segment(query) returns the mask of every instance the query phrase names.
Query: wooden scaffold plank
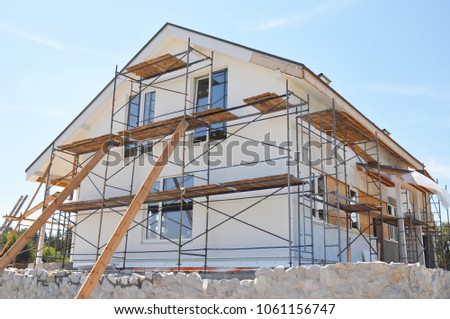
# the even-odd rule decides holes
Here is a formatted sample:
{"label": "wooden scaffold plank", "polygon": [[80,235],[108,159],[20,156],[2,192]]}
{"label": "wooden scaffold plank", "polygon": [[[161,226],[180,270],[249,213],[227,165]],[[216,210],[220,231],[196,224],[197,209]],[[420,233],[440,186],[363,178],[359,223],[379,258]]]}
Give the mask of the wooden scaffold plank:
{"label": "wooden scaffold plank", "polygon": [[102,253],[81,288],[76,297],[76,299],[85,299],[89,298],[91,294],[126,233],[131,223],[144,202],[146,197],[159,176],[189,125],[187,121],[183,119],[179,124],[162,153],[153,167],[150,171],[131,203],[105,247]]}

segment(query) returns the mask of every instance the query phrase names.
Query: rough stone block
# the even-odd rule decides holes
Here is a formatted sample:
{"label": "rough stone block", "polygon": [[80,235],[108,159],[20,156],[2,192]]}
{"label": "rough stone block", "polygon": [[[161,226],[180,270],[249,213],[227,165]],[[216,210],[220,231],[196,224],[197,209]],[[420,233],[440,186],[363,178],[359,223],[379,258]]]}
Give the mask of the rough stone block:
{"label": "rough stone block", "polygon": [[331,286],[339,284],[341,281],[337,273],[332,267],[327,266],[322,268],[321,268],[319,272],[320,276],[320,284],[323,286]]}
{"label": "rough stone block", "polygon": [[306,276],[310,278],[318,278],[320,277],[320,273],[321,267],[320,267],[316,265],[312,265],[308,267],[306,271]]}
{"label": "rough stone block", "polygon": [[40,275],[38,273],[39,280],[45,282],[48,280],[49,273],[47,271],[43,270],[42,271]]}
{"label": "rough stone block", "polygon": [[130,278],[129,280],[129,284],[132,285],[136,285],[136,286],[140,285],[140,284],[145,278],[145,277],[138,274],[133,273]]}
{"label": "rough stone block", "polygon": [[284,278],[286,271],[284,266],[278,266],[274,268],[273,273],[273,279],[276,280],[282,280]]}
{"label": "rough stone block", "polygon": [[151,272],[145,272],[145,279],[147,279],[152,280],[153,278],[154,272],[150,271]]}
{"label": "rough stone block", "polygon": [[115,289],[115,286],[106,278],[104,278],[101,283],[100,288],[102,291],[110,293],[114,293]]}
{"label": "rough stone block", "polygon": [[187,275],[185,281],[184,279],[184,284],[187,286],[191,287],[199,291],[203,291],[203,280],[199,274],[197,273],[191,273]]}
{"label": "rough stone block", "polygon": [[87,278],[87,274],[85,273],[83,273],[80,278],[80,284],[84,284],[84,282],[85,282]]}
{"label": "rough stone block", "polygon": [[121,276],[119,280],[120,280],[120,284],[123,286],[127,286],[129,283],[130,276]]}
{"label": "rough stone block", "polygon": [[320,283],[318,279],[313,278],[309,278],[309,279],[304,280],[301,289],[309,296],[309,294],[313,291],[320,289]]}
{"label": "rough stone block", "polygon": [[266,267],[262,267],[258,269],[257,269],[255,273],[255,277],[263,276],[268,277],[266,276],[271,276],[271,275],[273,271],[271,268]]}
{"label": "rough stone block", "polygon": [[69,277],[72,284],[78,284],[80,283],[81,273],[76,272],[72,272]]}
{"label": "rough stone block", "polygon": [[389,279],[390,283],[399,287],[402,287],[407,285],[408,283],[408,279],[407,274],[404,270],[404,267],[403,269],[399,268],[396,268],[389,272]]}
{"label": "rough stone block", "polygon": [[143,281],[141,285],[141,290],[145,292],[148,296],[148,293],[152,293],[153,291],[153,285],[151,281],[147,279]]}
{"label": "rough stone block", "polygon": [[36,275],[40,278],[44,272],[47,272],[43,269],[39,269],[37,270],[36,271]]}
{"label": "rough stone block", "polygon": [[285,271],[285,280],[289,281],[287,282],[292,282],[296,281],[297,277],[297,273],[298,273],[297,269],[293,267],[289,268]]}
{"label": "rough stone block", "polygon": [[55,277],[67,277],[69,273],[68,272],[67,270],[59,270],[55,272]]}
{"label": "rough stone block", "polygon": [[255,280],[255,282],[254,287],[259,296],[264,296],[268,287],[266,279],[264,275],[259,275]]}
{"label": "rough stone block", "polygon": [[380,298],[387,299],[400,299],[405,298],[404,294],[402,289],[396,285],[392,284],[390,284],[383,289],[380,295]]}
{"label": "rough stone block", "polygon": [[171,273],[163,273],[161,279],[161,286],[169,286],[176,283],[176,278],[173,272],[169,272]]}
{"label": "rough stone block", "polygon": [[25,275],[28,276],[36,276],[37,270],[33,269],[25,269]]}

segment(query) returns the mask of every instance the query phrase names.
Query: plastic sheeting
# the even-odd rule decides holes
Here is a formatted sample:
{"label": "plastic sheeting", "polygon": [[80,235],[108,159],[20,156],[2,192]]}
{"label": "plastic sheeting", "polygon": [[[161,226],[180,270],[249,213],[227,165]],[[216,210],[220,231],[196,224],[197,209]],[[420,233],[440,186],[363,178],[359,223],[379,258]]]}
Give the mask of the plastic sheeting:
{"label": "plastic sheeting", "polygon": [[409,171],[411,172],[404,173],[399,175],[401,179],[405,182],[413,185],[417,185],[428,189],[435,194],[437,194],[443,206],[448,210],[450,206],[450,196],[449,192],[431,179],[424,175],[416,171]]}

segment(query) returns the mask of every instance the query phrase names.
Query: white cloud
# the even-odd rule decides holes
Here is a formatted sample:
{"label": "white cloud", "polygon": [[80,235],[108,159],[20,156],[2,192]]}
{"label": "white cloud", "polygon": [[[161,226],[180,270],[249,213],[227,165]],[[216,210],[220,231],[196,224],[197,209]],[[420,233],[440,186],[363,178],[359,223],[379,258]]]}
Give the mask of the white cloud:
{"label": "white cloud", "polygon": [[28,32],[14,27],[0,22],[0,30],[13,35],[20,37],[24,39],[44,45],[55,49],[61,50],[65,47],[64,46],[63,44],[58,42],[39,35]]}
{"label": "white cloud", "polygon": [[60,50],[71,51],[77,53],[115,60],[123,61],[125,59],[121,57],[105,53],[83,48],[72,48],[68,47],[61,43],[45,37],[32,33],[28,32],[4,23],[0,22],[0,31],[2,31],[14,35],[23,39],[43,45],[55,49]]}

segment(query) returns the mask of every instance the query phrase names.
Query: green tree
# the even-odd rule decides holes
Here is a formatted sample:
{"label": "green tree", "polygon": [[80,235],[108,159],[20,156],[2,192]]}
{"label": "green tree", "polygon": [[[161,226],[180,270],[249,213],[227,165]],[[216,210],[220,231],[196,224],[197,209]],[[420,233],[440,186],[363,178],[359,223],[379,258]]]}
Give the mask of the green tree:
{"label": "green tree", "polygon": [[[25,263],[23,264],[34,262],[36,255],[36,242],[35,237],[33,240],[29,241],[25,247],[22,250],[16,257],[14,262],[17,263]],[[13,238],[8,245],[6,250],[5,251],[5,252],[9,250],[11,247],[17,240],[26,230],[27,229],[23,229],[18,231],[13,234],[11,229],[8,231],[3,238],[3,244],[4,246],[12,235],[14,237]]]}
{"label": "green tree", "polygon": [[449,270],[450,268],[450,224],[447,222],[438,227],[436,232],[437,250],[438,261],[439,267]]}

